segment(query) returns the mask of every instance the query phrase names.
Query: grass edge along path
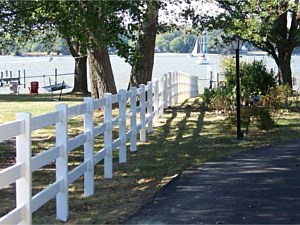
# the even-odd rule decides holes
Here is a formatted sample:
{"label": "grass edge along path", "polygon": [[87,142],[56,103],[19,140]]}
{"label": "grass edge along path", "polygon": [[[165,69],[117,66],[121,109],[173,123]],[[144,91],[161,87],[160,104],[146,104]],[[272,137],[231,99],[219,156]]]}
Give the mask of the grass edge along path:
{"label": "grass edge along path", "polygon": [[208,112],[202,107],[200,98],[192,98],[176,106],[166,109],[164,114],[159,121],[159,125],[154,128],[154,132],[147,136],[147,143],[138,143],[138,150],[135,154],[128,151],[128,160],[126,164],[118,164],[117,153],[115,157],[113,179],[103,179],[103,164],[98,164],[95,168],[95,195],[88,197],[83,197],[83,179],[79,179],[75,184],[70,185],[69,191],[70,215],[67,223],[60,222],[55,219],[55,200],[52,200],[33,214],[33,224],[120,224],[141,207],[163,186],[182,171],[189,168],[196,168],[205,162],[215,160],[246,150],[299,137],[300,131],[300,115],[286,113],[279,121],[279,125],[276,129],[269,132],[262,132],[250,127],[250,132],[243,141],[237,142],[235,138],[235,129],[229,129],[224,120],[224,116],[212,112]]}

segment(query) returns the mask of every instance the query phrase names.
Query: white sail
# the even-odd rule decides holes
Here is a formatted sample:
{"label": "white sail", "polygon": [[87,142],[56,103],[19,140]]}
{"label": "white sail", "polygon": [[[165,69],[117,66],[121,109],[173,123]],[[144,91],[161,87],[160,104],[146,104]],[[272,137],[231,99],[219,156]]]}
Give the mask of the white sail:
{"label": "white sail", "polygon": [[196,39],[195,45],[191,53],[191,56],[195,57],[198,56],[199,50],[200,50],[199,47],[199,41],[200,40]]}

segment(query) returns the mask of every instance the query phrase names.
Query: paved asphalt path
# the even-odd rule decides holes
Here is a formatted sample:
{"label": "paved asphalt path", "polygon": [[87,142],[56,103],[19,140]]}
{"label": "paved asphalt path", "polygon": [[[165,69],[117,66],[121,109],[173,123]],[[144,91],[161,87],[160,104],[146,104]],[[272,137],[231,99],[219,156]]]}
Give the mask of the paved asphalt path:
{"label": "paved asphalt path", "polygon": [[300,224],[300,140],[296,140],[244,152],[218,161],[207,163],[200,168],[183,172],[168,184],[134,215],[125,224]]}

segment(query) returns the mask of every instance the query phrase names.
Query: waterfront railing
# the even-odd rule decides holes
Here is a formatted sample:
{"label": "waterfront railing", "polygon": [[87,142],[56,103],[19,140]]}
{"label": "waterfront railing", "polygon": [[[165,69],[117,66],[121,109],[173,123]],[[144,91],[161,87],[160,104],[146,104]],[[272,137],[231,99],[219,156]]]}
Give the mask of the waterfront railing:
{"label": "waterfront railing", "polygon": [[26,70],[20,71],[22,70],[18,70],[17,76],[13,76],[13,75],[12,71],[5,70],[7,71],[1,71],[0,74],[0,86],[7,86],[11,84],[13,82],[17,82],[19,86],[20,85],[22,85],[25,89],[27,84],[27,87],[31,81],[35,81],[44,82],[45,87],[47,82],[50,84],[49,81],[46,81],[46,78],[50,79],[49,80],[53,79],[53,83],[56,84],[58,83],[58,77],[74,76],[74,73],[58,73],[58,69],[56,67],[53,74],[47,74],[31,76],[26,74]]}
{"label": "waterfront railing", "polygon": [[[153,124],[158,122],[158,118],[164,113],[164,109],[174,105],[184,100],[198,95],[198,78],[182,72],[167,73],[158,79],[145,85],[140,85],[139,89],[133,86],[129,91],[120,90],[118,94],[107,93],[100,99],[85,98],[83,103],[70,107],[63,103],[57,105],[55,111],[32,117],[30,113],[22,112],[17,114],[17,120],[0,125],[0,141],[15,139],[16,163],[0,171],[0,188],[3,189],[10,185],[15,185],[15,193],[16,205],[14,209],[0,218],[0,224],[32,224],[32,214],[52,199],[56,197],[56,218],[63,221],[67,221],[69,214],[69,185],[84,176],[84,196],[90,196],[94,194],[94,168],[99,162],[104,161],[104,178],[113,178],[113,152],[119,150],[119,163],[125,163],[127,159],[127,148],[126,143],[130,142],[130,152],[137,152],[137,137],[142,142],[146,141],[147,133],[152,132]],[[55,134],[56,138],[54,147],[50,148],[32,156],[32,142],[33,132],[40,129],[46,128],[55,125]],[[55,161],[56,180],[44,189],[32,196],[32,173],[53,162]],[[83,145],[83,154],[84,162],[69,171],[69,155],[71,151]],[[69,129],[72,125],[71,119],[79,115],[83,116],[83,131],[75,137],[70,138]],[[95,121],[94,110],[102,110],[104,117],[103,122],[98,125]],[[99,136],[103,137],[103,148],[99,150],[94,150],[94,139]],[[117,103],[119,110],[118,116],[113,116],[112,109]],[[118,130],[118,137],[112,134],[114,128]]]}

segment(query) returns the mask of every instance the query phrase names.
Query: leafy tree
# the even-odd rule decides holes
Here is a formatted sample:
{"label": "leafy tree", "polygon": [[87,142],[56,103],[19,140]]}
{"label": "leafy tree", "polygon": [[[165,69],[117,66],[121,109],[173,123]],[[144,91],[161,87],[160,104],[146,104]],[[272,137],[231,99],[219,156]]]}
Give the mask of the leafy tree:
{"label": "leafy tree", "polygon": [[176,53],[183,52],[185,51],[185,47],[183,43],[184,43],[184,39],[181,35],[180,37],[177,37],[170,42],[170,49],[171,51]]}
{"label": "leafy tree", "polygon": [[[175,42],[177,42],[176,46],[177,47],[174,46],[174,42],[172,45],[176,48],[176,51],[175,52],[179,52],[186,53],[190,51],[195,41],[196,37],[195,35],[190,34],[186,34],[183,32],[176,29],[171,32],[169,31],[165,33],[159,33],[157,36],[156,43],[156,47],[157,47],[163,52],[174,52],[174,50],[175,49],[171,49],[171,43],[175,39],[179,39]],[[177,45],[181,45],[179,46],[177,46]]]}
{"label": "leafy tree", "polygon": [[173,52],[186,53],[191,51],[190,48],[190,46],[193,46],[193,44],[195,41],[195,37],[193,37],[190,35],[183,35],[185,36],[181,36],[177,37],[170,42],[170,50]]}
{"label": "leafy tree", "polygon": [[167,41],[163,34],[159,34],[158,36],[157,34],[156,43],[156,47],[159,49],[163,52],[170,52],[169,42],[170,43],[168,40]]}
{"label": "leafy tree", "polygon": [[[185,12],[185,16],[192,17],[194,23],[201,29],[213,27],[223,29],[229,37],[235,34],[239,35],[244,39],[250,42],[258,48],[269,53],[273,57],[279,68],[279,79],[280,83],[290,85],[292,88],[292,76],[290,64],[293,50],[300,45],[300,31],[299,0],[289,1],[291,0],[271,0],[267,1],[255,0],[239,0],[235,1],[213,0],[213,1],[220,10],[218,14],[212,15],[207,14],[201,16],[191,9]],[[206,1],[206,4],[210,4],[211,1]]]}
{"label": "leafy tree", "polygon": [[58,54],[69,55],[70,53],[69,49],[68,48],[67,40],[64,39],[60,37],[58,37],[55,41],[53,47],[52,46],[52,51],[56,52]]}
{"label": "leafy tree", "polygon": [[[131,62],[132,68],[130,79],[130,84],[136,84],[138,85],[142,83],[144,84],[152,79],[152,74],[154,58],[154,54],[156,35],[159,32],[166,32],[172,30],[176,25],[172,23],[169,24],[165,22],[158,23],[158,14],[159,10],[164,11],[166,13],[170,11],[166,6],[169,5],[179,7],[181,7],[182,1],[174,0],[170,0],[166,1],[162,0],[143,0],[142,2],[145,7],[145,11],[144,18],[141,24],[137,41],[136,43],[135,56]],[[172,35],[176,36],[180,36],[181,32],[182,31],[178,31],[171,33],[170,39],[174,39]],[[165,48],[170,49],[170,47],[165,46]]]}
{"label": "leafy tree", "polygon": [[[32,51],[38,51],[45,50],[50,52],[59,34],[68,39],[67,31],[71,35],[75,31],[70,29],[72,23],[70,13],[66,16],[67,8],[59,1],[1,1],[1,14],[3,19],[1,36],[6,36],[7,34],[11,35],[11,39],[15,40],[19,43],[25,43],[29,40],[40,44],[34,45]],[[87,89],[86,64],[85,67],[85,74],[79,73],[80,70],[76,69],[79,64],[75,63],[75,82],[73,91],[79,91],[86,93]],[[0,41],[5,44],[3,37]],[[74,8],[74,13],[76,13],[76,8]],[[73,52],[71,47],[70,50]]]}
{"label": "leafy tree", "polygon": [[[9,15],[5,15],[5,21],[10,21],[4,24],[6,33],[10,31],[16,36],[33,37],[36,31],[40,32],[45,30],[52,31],[53,35],[47,35],[48,41],[59,33],[63,37],[67,40],[72,54],[78,62],[75,65],[75,73],[86,71],[86,58],[87,54],[91,58],[90,63],[92,95],[96,98],[100,97],[106,92],[116,93],[116,86],[114,80],[108,53],[107,46],[117,46],[120,56],[133,56],[132,51],[124,41],[124,37],[134,37],[134,31],[138,28],[135,24],[139,21],[142,14],[140,1],[74,1],[40,1],[20,1],[16,3],[12,1],[3,1],[3,14],[10,11]],[[74,89],[78,83],[85,89],[86,78],[83,72],[75,81]],[[132,21],[125,22],[129,17]]]}
{"label": "leafy tree", "polygon": [[[143,7],[142,2],[133,0],[129,1],[65,1],[59,4],[59,15],[55,19],[59,21],[65,21],[59,23],[58,27],[63,36],[71,38],[73,45],[80,45],[81,53],[87,52],[90,71],[91,90],[92,96],[99,99],[104,93],[109,92],[114,94],[117,92],[108,52],[108,47],[116,47],[120,56],[124,57],[127,61],[131,62],[134,57],[134,49],[128,45],[127,39],[137,39],[135,37],[139,22],[143,16]],[[70,13],[77,16],[69,17]]]}
{"label": "leafy tree", "polygon": [[231,46],[230,46],[226,43],[225,43],[223,39],[224,33],[221,29],[216,29],[209,32],[207,32],[208,46],[209,52],[212,53],[226,54],[231,52]]}
{"label": "leafy tree", "polygon": [[[87,92],[87,62],[88,48],[98,49],[95,38],[101,35],[101,26],[97,27],[96,24],[99,20],[96,10],[100,14],[101,5],[101,1],[86,2],[88,1],[50,1],[45,3],[43,10],[44,14],[47,9],[49,13],[47,18],[54,23],[56,28],[67,41],[71,53],[75,60],[75,72],[74,87],[73,91],[78,91]],[[108,66],[106,66],[96,74],[97,69],[92,66],[99,66],[99,64],[92,64],[90,70],[92,92],[92,96],[99,98],[106,92],[116,93],[116,87],[113,79],[110,78],[114,76],[111,69],[105,70],[107,68],[111,68],[110,61]],[[103,78],[112,81],[109,86],[102,82]],[[99,76],[99,82],[94,83],[94,77],[96,77]],[[98,60],[98,57],[93,57],[93,60]],[[103,46],[103,41],[98,44]],[[102,89],[97,88],[100,84]],[[103,60],[103,64],[108,62]],[[103,54],[106,54],[104,50]]]}

